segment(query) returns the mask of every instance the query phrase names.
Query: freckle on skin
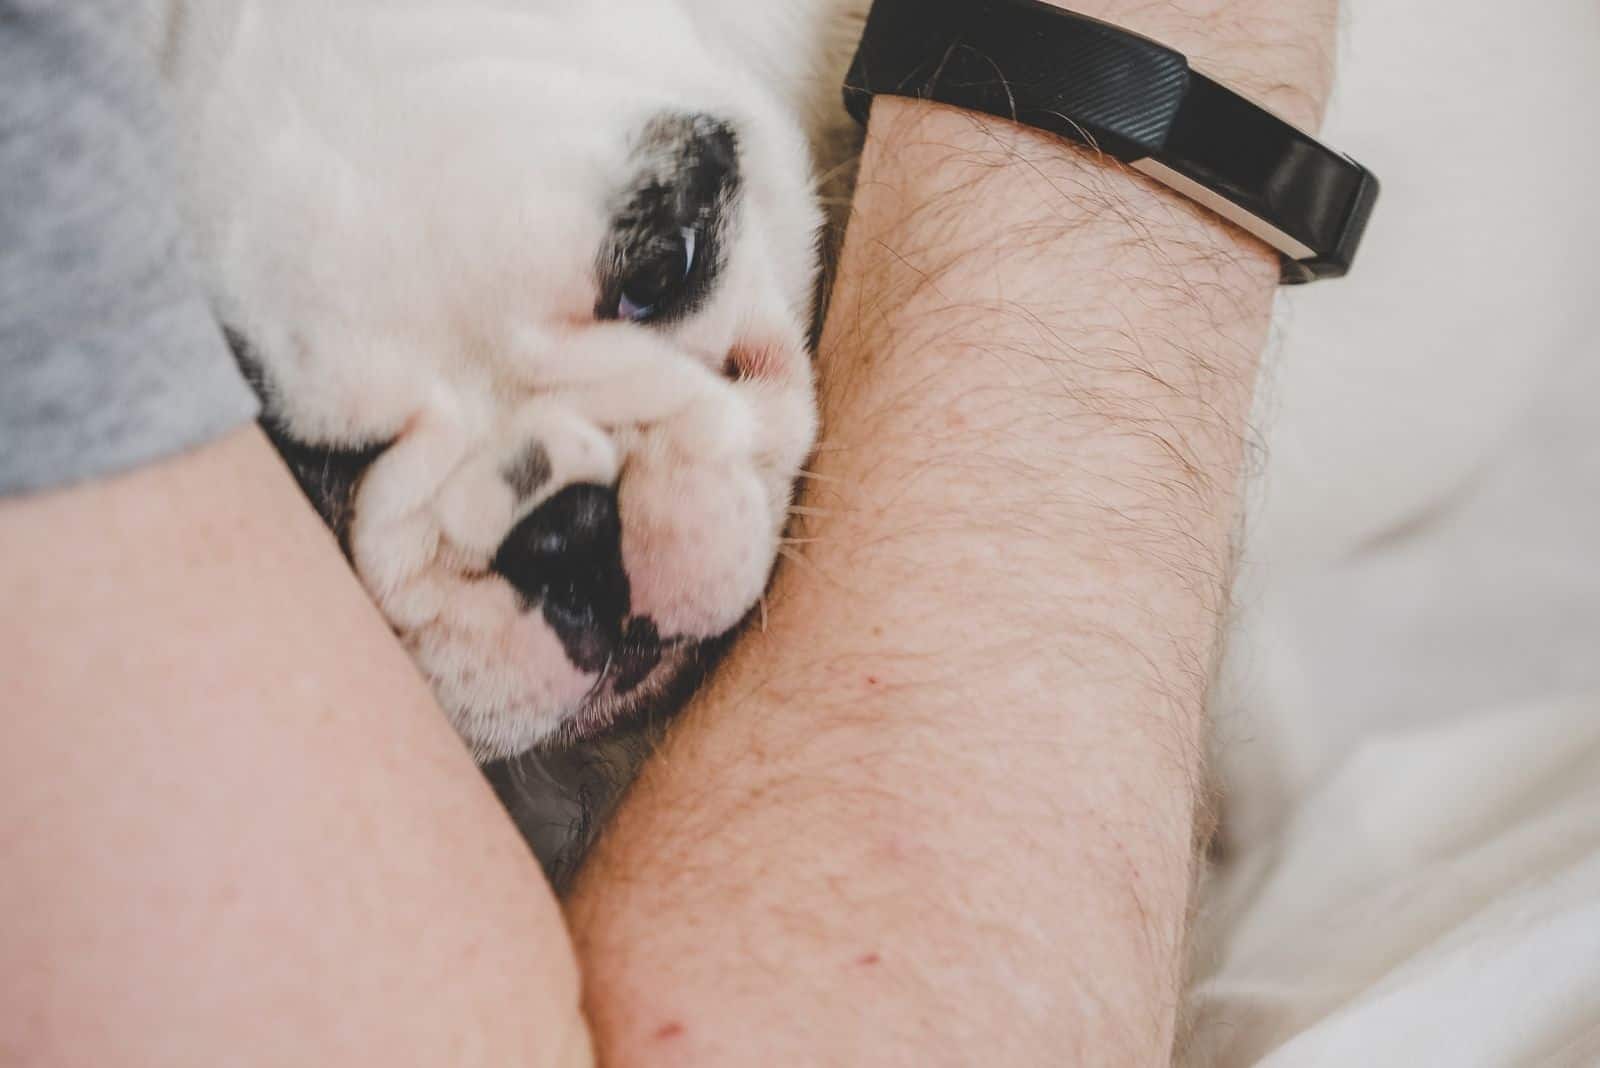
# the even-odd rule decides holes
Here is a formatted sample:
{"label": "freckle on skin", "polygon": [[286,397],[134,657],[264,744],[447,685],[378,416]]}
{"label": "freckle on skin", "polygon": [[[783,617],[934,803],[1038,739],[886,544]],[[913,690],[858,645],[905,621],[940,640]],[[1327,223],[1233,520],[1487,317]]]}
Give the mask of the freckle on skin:
{"label": "freckle on skin", "polygon": [[684,1033],[684,1027],[682,1023],[677,1021],[671,1021],[659,1027],[655,1034],[655,1039],[662,1040],[676,1038]]}
{"label": "freckle on skin", "polygon": [[879,680],[876,676],[866,676],[866,683],[869,685],[877,685]]}

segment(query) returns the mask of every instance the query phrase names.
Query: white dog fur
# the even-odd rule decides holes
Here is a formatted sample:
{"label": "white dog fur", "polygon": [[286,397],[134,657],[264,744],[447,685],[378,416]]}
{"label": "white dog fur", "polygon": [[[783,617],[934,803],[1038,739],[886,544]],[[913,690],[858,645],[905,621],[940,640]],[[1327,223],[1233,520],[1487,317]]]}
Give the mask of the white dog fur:
{"label": "white dog fur", "polygon": [[[837,90],[859,23],[859,0],[801,0],[781,5],[718,0],[202,0],[162,10],[154,26],[179,120],[186,204],[202,271],[220,318],[247,341],[274,421],[294,441],[342,450],[387,446],[358,482],[345,541],[358,574],[433,684],[461,734],[484,760],[598,728],[661,694],[698,651],[746,617],[767,583],[795,481],[816,432],[809,348],[821,225],[810,145],[832,139],[843,120]],[[661,662],[633,693],[612,693],[605,672],[576,665],[548,623],[491,567],[497,548],[518,523],[565,486],[615,485],[632,616],[649,619],[663,640]],[[738,187],[719,225],[721,268],[703,303],[673,323],[649,325],[597,317],[597,265],[631,181],[669,182],[680,142],[653,133],[662,117],[732,132]],[[506,474],[532,446],[542,450],[541,480],[520,492]]]}

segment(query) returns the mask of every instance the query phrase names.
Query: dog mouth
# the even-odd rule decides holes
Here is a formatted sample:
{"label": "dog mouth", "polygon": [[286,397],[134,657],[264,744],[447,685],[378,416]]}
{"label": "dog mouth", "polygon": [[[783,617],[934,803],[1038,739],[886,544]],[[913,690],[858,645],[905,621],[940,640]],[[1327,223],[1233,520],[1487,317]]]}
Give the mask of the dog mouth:
{"label": "dog mouth", "polygon": [[627,722],[664,723],[677,713],[704,681],[732,641],[732,634],[710,639],[679,639],[661,642],[647,653],[649,667],[643,659],[628,663],[625,656],[616,658],[606,667],[562,727],[555,741],[562,745],[591,740]]}
{"label": "dog mouth", "polygon": [[[512,528],[489,561],[468,568],[462,577],[475,580],[493,576],[511,588],[522,616],[536,616],[554,637],[569,667],[594,680],[576,701],[569,695],[548,744],[563,745],[592,740],[625,723],[670,719],[702,682],[730,637],[663,637],[654,618],[632,612],[631,584],[622,560],[619,504],[615,486],[576,482],[555,492]],[[259,362],[245,336],[230,328],[226,334],[236,358],[262,399],[261,425],[304,494],[334,535],[345,556],[353,561],[351,540],[362,483],[395,441],[334,445],[309,443],[292,434],[264,384]],[[468,705],[450,715],[468,714],[474,697],[469,689],[440,700]],[[408,630],[391,620],[404,641]],[[453,656],[477,657],[459,648]],[[454,642],[470,641],[463,633]]]}
{"label": "dog mouth", "polygon": [[[713,642],[687,638],[662,638],[653,619],[628,614],[629,587],[619,559],[620,526],[611,508],[593,502],[611,491],[580,485],[562,490],[539,518],[531,517],[509,535],[490,568],[515,590],[523,612],[540,615],[556,636],[573,667],[596,676],[593,684],[565,717],[556,737],[562,745],[591,740],[630,719],[669,717],[702,680]],[[279,420],[267,414],[260,423],[308,500],[333,533],[347,557],[356,499],[363,477],[392,442],[347,449],[304,443],[286,432]],[[599,535],[573,538],[571,524],[560,519],[561,534],[551,532],[550,516],[567,517],[574,511],[583,513],[577,527]],[[547,550],[542,560],[527,548],[530,543]]]}
{"label": "dog mouth", "polygon": [[614,697],[623,697],[637,689],[662,662],[663,646],[653,622],[646,617],[637,617],[629,621],[620,639],[602,664],[596,687],[586,699],[602,691]]}

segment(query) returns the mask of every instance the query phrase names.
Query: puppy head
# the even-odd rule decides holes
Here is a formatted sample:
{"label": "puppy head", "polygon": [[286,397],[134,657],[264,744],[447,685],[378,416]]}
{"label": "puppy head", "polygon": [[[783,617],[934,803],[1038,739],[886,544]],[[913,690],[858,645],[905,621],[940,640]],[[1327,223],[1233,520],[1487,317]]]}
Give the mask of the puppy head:
{"label": "puppy head", "polygon": [[323,19],[308,47],[287,48],[292,28],[257,25],[234,38],[196,115],[190,174],[207,273],[245,363],[260,383],[273,436],[465,738],[484,759],[599,730],[620,716],[664,703],[760,597],[775,558],[794,479],[814,437],[808,338],[818,222],[805,142],[791,114],[751,75],[708,49],[673,5],[550,5],[430,23],[388,15]]}

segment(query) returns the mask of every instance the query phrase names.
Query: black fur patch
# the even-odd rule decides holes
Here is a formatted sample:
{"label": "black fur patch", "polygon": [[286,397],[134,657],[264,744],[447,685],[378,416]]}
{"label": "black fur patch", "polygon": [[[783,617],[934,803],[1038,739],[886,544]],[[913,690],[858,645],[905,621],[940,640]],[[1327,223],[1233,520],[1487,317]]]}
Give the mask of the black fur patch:
{"label": "black fur patch", "polygon": [[639,134],[634,152],[638,170],[618,198],[610,234],[600,252],[597,268],[599,284],[596,317],[616,319],[619,300],[632,270],[680,239],[684,229],[696,234],[696,257],[681,287],[650,321],[671,323],[692,314],[707,301],[725,264],[726,237],[733,223],[741,181],[736,130],[726,122],[708,115],[669,113],[654,117]]}
{"label": "black fur patch", "polygon": [[523,448],[518,454],[500,473],[518,497],[520,502],[532,497],[549,482],[552,476],[552,468],[548,452],[540,442],[533,441]]}
{"label": "black fur patch", "polygon": [[356,492],[362,478],[371,465],[392,442],[383,442],[353,447],[337,447],[305,443],[291,436],[280,416],[274,412],[261,361],[249,341],[236,329],[224,326],[224,335],[241,370],[261,401],[263,413],[259,423],[286,463],[300,488],[334,534],[344,552],[349,553],[348,534],[353,517]]}

